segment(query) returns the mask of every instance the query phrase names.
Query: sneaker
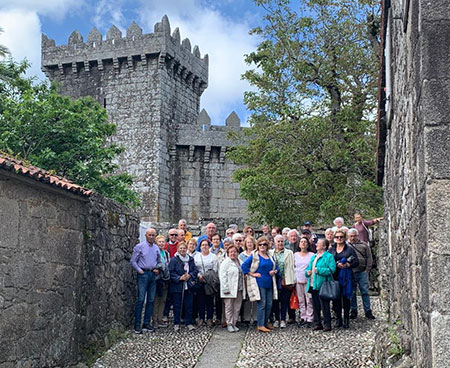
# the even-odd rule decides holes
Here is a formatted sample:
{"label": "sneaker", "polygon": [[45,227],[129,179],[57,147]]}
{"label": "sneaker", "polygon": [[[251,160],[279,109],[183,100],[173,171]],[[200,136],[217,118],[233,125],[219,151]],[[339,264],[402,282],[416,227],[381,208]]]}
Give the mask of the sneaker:
{"label": "sneaker", "polygon": [[203,325],[204,321],[201,319],[200,318],[197,322],[197,327],[201,327]]}
{"label": "sneaker", "polygon": [[373,316],[372,311],[368,311],[366,314],[366,318],[369,319],[373,320],[376,319],[374,315]]}
{"label": "sneaker", "polygon": [[142,331],[147,332],[154,332],[154,328],[150,325],[143,325]]}
{"label": "sneaker", "polygon": [[234,327],[232,325],[228,325],[227,328],[228,332],[233,333],[231,332],[235,332]]}
{"label": "sneaker", "polygon": [[350,315],[350,319],[355,319],[357,318],[357,314],[358,314],[356,310],[351,310]]}
{"label": "sneaker", "polygon": [[180,331],[180,325],[174,325],[174,331],[176,332]]}
{"label": "sneaker", "polygon": [[166,328],[168,327],[168,323],[164,323],[162,320],[158,325],[158,328]]}
{"label": "sneaker", "polygon": [[287,321],[281,321],[280,324],[280,328],[286,328],[287,327],[286,322]]}
{"label": "sneaker", "polygon": [[164,323],[168,323],[168,317],[167,316],[163,316],[162,318],[162,322]]}
{"label": "sneaker", "polygon": [[239,328],[235,325],[232,326],[235,332],[238,332],[239,330]]}
{"label": "sneaker", "polygon": [[191,324],[187,325],[187,327],[188,331],[192,331],[196,329],[192,324]]}
{"label": "sneaker", "polygon": [[270,330],[273,330],[274,328],[274,327],[270,322],[266,324],[265,327]]}
{"label": "sneaker", "polygon": [[214,326],[214,324],[212,320],[210,319],[208,319],[206,323],[207,327],[210,328]]}
{"label": "sneaker", "polygon": [[139,327],[135,327],[134,329],[134,333],[137,334],[142,334],[143,332],[143,330]]}
{"label": "sneaker", "polygon": [[280,326],[280,322],[279,321],[275,321],[273,324],[274,329],[275,328],[279,328]]}

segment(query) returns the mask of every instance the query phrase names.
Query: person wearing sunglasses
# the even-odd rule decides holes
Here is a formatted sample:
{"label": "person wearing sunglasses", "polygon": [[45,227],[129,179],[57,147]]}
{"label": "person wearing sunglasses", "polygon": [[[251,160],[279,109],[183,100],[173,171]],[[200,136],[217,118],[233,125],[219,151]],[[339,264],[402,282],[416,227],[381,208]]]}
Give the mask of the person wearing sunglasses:
{"label": "person wearing sunglasses", "polygon": [[268,322],[272,306],[272,299],[278,300],[276,274],[280,272],[278,267],[272,256],[268,253],[269,245],[269,239],[263,236],[257,240],[257,247],[242,265],[242,272],[247,275],[247,283],[246,288],[250,301],[257,301],[257,330],[261,332],[269,332],[274,328]]}
{"label": "person wearing sunglasses", "polygon": [[178,243],[178,233],[177,229],[173,228],[169,230],[168,235],[168,240],[165,245],[164,249],[168,251],[169,253],[170,258],[174,257],[174,256],[177,251]]}
{"label": "person wearing sunglasses", "polygon": [[[359,266],[359,261],[356,253],[354,249],[346,243],[346,236],[345,232],[341,230],[337,230],[334,235],[336,244],[329,251],[334,257],[336,264],[336,270],[333,276],[334,280],[338,280],[341,290],[341,294],[339,299],[333,301],[333,307],[337,317],[335,327],[349,328],[350,310],[350,304],[353,291],[353,274],[352,269]],[[344,310],[344,319],[342,319],[342,307]]]}

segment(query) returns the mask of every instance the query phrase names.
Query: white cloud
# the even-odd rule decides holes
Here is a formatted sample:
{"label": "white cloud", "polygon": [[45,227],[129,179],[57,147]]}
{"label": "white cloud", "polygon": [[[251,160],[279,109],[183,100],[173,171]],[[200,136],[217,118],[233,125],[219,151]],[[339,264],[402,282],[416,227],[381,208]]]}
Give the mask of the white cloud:
{"label": "white cloud", "polygon": [[43,75],[40,69],[41,55],[40,56],[41,33],[41,24],[38,16],[34,11],[14,10],[8,11],[0,11],[0,24],[4,31],[0,36],[0,44],[7,46],[12,56],[16,61],[20,61],[26,58],[32,65],[27,74],[31,76],[36,75],[43,80]]}
{"label": "white cloud", "polygon": [[4,11],[20,10],[25,11],[31,11],[43,15],[51,17],[55,19],[62,20],[66,16],[69,11],[73,11],[83,6],[85,2],[82,0],[2,0],[1,9]]}
{"label": "white cloud", "polygon": [[114,25],[123,31],[126,29],[128,21],[126,19],[122,11],[122,7],[125,2],[122,0],[99,0],[95,8],[95,14],[93,18],[94,25],[99,29],[109,29],[113,25]]}
{"label": "white cloud", "polygon": [[[241,105],[244,91],[249,90],[250,86],[247,82],[241,80],[241,76],[248,67],[244,61],[244,54],[249,53],[257,47],[258,39],[247,34],[251,26],[243,18],[233,19],[227,17],[213,9],[202,6],[200,2],[195,0],[173,0],[163,2],[157,1],[153,4],[146,2],[142,3],[139,23],[144,28],[153,32],[153,24],[158,22],[164,14],[168,14],[172,32],[175,27],[179,27],[182,39],[189,38],[192,45],[199,45],[202,57],[206,52],[209,56],[209,84],[202,96],[201,104],[208,112],[214,124],[223,124],[226,117],[231,113],[230,106]],[[239,116],[244,122],[245,116]]]}

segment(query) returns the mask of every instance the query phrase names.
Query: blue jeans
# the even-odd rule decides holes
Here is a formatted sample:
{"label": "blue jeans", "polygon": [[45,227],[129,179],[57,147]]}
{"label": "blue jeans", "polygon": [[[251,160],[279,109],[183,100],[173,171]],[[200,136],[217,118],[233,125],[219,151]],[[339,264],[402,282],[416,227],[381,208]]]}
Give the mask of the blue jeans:
{"label": "blue jeans", "polygon": [[265,288],[259,287],[260,299],[257,303],[257,325],[260,327],[265,326],[268,322],[272,306],[273,290],[272,288]]}
{"label": "blue jeans", "polygon": [[[365,313],[371,311],[370,301],[370,297],[368,292],[369,288],[369,280],[368,273],[364,271],[360,272],[355,272],[354,275],[356,284],[359,285],[360,292],[362,298],[363,306]],[[353,290],[353,294],[351,300],[351,311],[357,311],[357,289],[355,284]]]}
{"label": "blue jeans", "polygon": [[137,289],[138,293],[137,300],[135,306],[135,328],[139,329],[141,326],[142,313],[143,305],[147,295],[147,300],[144,315],[144,325],[149,325],[153,312],[153,308],[154,300],[156,292],[156,281],[155,274],[151,271],[144,271],[144,274],[137,274]]}
{"label": "blue jeans", "polygon": [[181,314],[183,311],[184,318],[184,322],[186,326],[192,324],[192,317],[193,297],[193,293],[188,290],[184,290],[184,296],[182,292],[178,293],[172,293],[173,308],[174,318],[174,325],[179,325],[181,318]]}

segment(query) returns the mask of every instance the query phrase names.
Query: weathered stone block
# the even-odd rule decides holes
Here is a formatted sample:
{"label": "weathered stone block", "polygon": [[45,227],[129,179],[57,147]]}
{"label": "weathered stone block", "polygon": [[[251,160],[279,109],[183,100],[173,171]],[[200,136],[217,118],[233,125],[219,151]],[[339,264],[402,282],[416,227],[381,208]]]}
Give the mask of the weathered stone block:
{"label": "weathered stone block", "polygon": [[450,242],[442,235],[450,231],[450,202],[446,199],[450,198],[450,180],[433,180],[428,183],[426,191],[427,207],[427,211],[428,245],[429,251],[438,254],[450,254]]}
{"label": "weathered stone block", "polygon": [[450,179],[450,150],[448,149],[450,146],[450,130],[449,126],[443,125],[445,126],[426,127],[424,132],[425,136],[425,159],[430,177],[439,179],[443,178]]}
{"label": "weathered stone block", "polygon": [[450,316],[446,314],[442,314],[436,311],[432,311],[430,315],[431,326],[431,341],[432,345],[431,349],[432,355],[432,368],[447,368],[450,360],[450,350],[448,347],[448,341],[450,341]]}

